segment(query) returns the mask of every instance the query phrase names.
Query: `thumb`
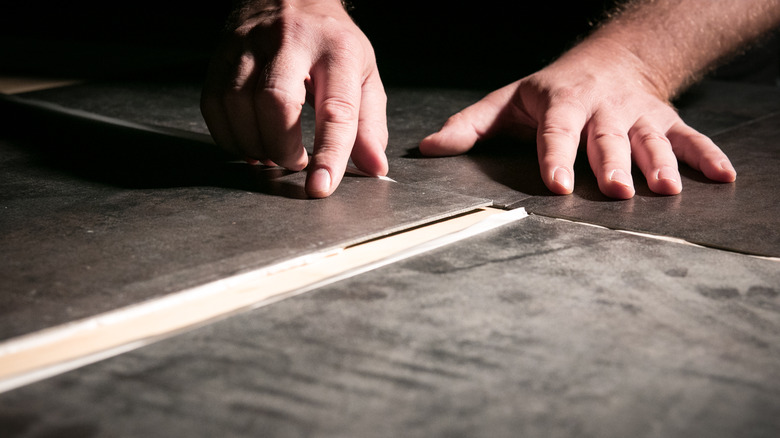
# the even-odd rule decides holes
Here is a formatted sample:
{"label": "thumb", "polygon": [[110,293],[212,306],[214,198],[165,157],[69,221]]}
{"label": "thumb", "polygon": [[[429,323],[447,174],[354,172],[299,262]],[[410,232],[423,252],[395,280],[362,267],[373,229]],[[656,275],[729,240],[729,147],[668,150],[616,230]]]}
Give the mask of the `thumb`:
{"label": "thumb", "polygon": [[444,156],[464,153],[471,149],[477,141],[490,137],[495,130],[496,126],[512,95],[512,90],[506,87],[489,94],[481,100],[451,116],[439,131],[428,136],[421,141],[419,147],[422,154],[430,156]]}

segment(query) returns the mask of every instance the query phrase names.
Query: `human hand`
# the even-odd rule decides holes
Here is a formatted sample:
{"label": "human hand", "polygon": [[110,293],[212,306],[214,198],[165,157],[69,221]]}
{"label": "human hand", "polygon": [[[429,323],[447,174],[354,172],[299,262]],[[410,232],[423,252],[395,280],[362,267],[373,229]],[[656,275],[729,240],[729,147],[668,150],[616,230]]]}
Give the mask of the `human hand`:
{"label": "human hand", "polygon": [[[212,61],[202,92],[201,110],[208,127],[217,144],[250,162],[281,166],[297,172],[309,166],[305,188],[308,195],[317,198],[329,196],[342,180],[350,156],[359,169],[371,175],[386,175],[388,167],[384,150],[387,144],[386,97],[370,42],[350,18],[338,0],[254,0],[236,13],[232,32]],[[302,142],[301,110],[307,100],[315,109],[315,135],[311,163]]]}
{"label": "human hand", "polygon": [[455,155],[466,152],[479,140],[499,135],[524,136],[535,135],[542,178],[547,187],[556,194],[567,194],[573,191],[574,181],[573,165],[581,139],[586,143],[588,159],[602,193],[613,198],[628,199],[635,193],[631,172],[632,158],[644,175],[651,191],[665,195],[679,194],[682,188],[677,159],[704,173],[706,177],[719,182],[733,182],[737,175],[725,154],[709,139],[684,123],[669,103],[662,87],[655,85],[639,60],[611,41],[593,39],[570,51],[558,60],[540,71],[491,93],[481,100],[449,118],[440,131],[425,138],[420,144],[421,153],[431,156]]}

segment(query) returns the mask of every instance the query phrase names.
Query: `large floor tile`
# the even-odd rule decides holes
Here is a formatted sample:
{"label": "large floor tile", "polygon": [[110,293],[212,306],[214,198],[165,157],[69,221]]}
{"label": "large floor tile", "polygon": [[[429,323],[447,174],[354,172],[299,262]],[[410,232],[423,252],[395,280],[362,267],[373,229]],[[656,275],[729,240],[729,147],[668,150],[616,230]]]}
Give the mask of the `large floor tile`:
{"label": "large floor tile", "polygon": [[0,395],[0,427],[16,432],[11,436],[212,436],[216,434],[233,436],[490,437],[530,436],[669,437],[771,437],[780,429],[780,271],[776,262],[715,250],[650,239],[563,221],[531,216],[505,228],[341,282],[329,287],[238,316],[87,367]]}

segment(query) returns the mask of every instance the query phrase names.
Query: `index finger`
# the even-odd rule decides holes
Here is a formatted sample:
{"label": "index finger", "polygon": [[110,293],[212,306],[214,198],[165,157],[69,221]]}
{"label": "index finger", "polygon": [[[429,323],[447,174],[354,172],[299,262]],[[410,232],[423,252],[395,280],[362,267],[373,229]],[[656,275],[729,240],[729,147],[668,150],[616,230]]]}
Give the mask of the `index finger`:
{"label": "index finger", "polygon": [[312,76],[314,89],[315,129],[314,150],[306,182],[306,191],[309,196],[319,198],[329,196],[339,184],[344,174],[350,154],[356,139],[361,98],[362,70],[355,57],[351,57],[342,50],[342,54],[332,54],[315,66]]}

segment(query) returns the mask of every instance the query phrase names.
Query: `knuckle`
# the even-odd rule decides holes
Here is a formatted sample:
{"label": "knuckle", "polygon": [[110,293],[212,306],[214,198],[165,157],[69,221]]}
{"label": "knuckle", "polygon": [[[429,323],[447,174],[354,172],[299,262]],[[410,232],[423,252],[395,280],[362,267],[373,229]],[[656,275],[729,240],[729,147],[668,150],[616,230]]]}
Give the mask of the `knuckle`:
{"label": "knuckle", "polygon": [[693,132],[688,133],[686,137],[687,141],[694,144],[700,144],[709,146],[714,144],[711,139],[707,136],[696,131],[691,131]]}
{"label": "knuckle", "polygon": [[287,108],[300,109],[304,103],[302,98],[298,98],[292,93],[286,89],[271,85],[265,87],[258,92],[257,99],[263,105],[272,105],[276,107],[285,109]]}
{"label": "knuckle", "polygon": [[606,129],[598,129],[593,132],[591,136],[592,140],[597,142],[610,141],[614,140],[623,142],[628,140],[627,133],[620,131],[622,130]]}
{"label": "knuckle", "polygon": [[451,126],[458,125],[458,124],[466,122],[466,118],[465,117],[461,112],[457,112],[449,117],[446,121],[444,125],[445,126]]}
{"label": "knuckle", "polygon": [[547,124],[542,127],[540,134],[544,138],[552,138],[563,137],[567,139],[575,141],[579,141],[580,136],[580,132],[577,130],[569,127],[556,124]]}
{"label": "knuckle", "polygon": [[581,92],[578,88],[568,86],[548,91],[549,97],[551,104],[567,105],[572,105],[581,101],[583,97]]}
{"label": "knuckle", "polygon": [[232,67],[232,73],[228,81],[226,92],[229,93],[241,93],[245,91],[250,82],[255,70],[256,65],[254,56],[249,53],[243,53],[238,58],[234,65]]}
{"label": "knuckle", "polygon": [[347,29],[342,28],[338,28],[331,31],[325,41],[325,43],[335,57],[346,59],[353,58],[362,51],[363,46],[355,36],[353,32]]}
{"label": "knuckle", "polygon": [[666,145],[670,145],[670,142],[666,136],[656,131],[644,130],[646,131],[640,131],[635,134],[632,139],[632,143],[643,144],[655,144],[662,143]]}
{"label": "knuckle", "polygon": [[350,69],[354,70],[361,69],[376,58],[370,44],[366,44],[350,30],[341,28],[332,30],[321,40],[319,48],[319,61],[326,65],[333,66],[330,68]]}
{"label": "knuckle", "polygon": [[319,119],[324,122],[338,123],[339,122],[349,122],[357,119],[358,113],[358,107],[356,103],[347,98],[339,96],[332,96],[324,99],[318,106],[317,110]]}

